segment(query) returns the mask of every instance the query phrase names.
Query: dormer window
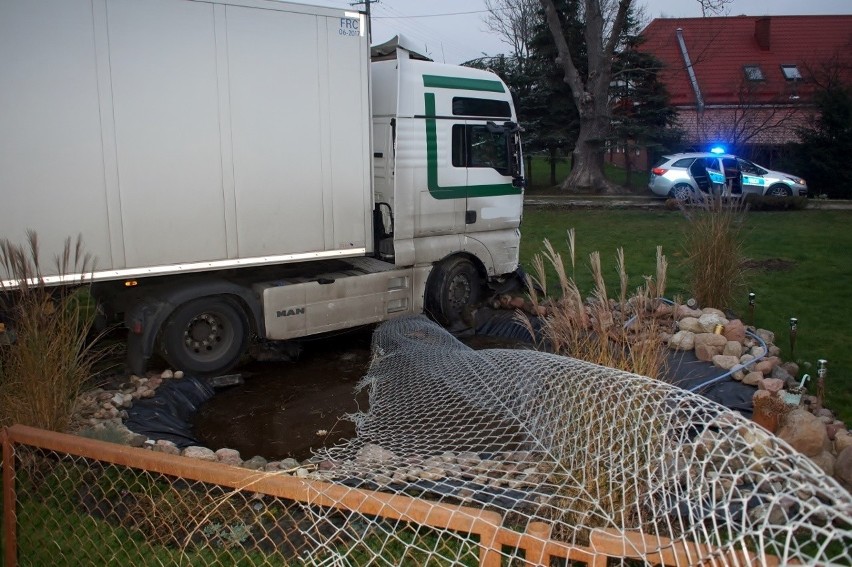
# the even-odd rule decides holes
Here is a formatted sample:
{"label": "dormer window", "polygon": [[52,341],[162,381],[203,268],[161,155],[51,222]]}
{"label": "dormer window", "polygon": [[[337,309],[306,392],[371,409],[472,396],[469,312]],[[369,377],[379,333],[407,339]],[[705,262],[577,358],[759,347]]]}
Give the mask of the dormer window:
{"label": "dormer window", "polygon": [[747,80],[753,82],[757,82],[764,81],[765,77],[761,68],[759,65],[747,65],[743,67],[745,76]]}
{"label": "dormer window", "polygon": [[782,74],[787,81],[801,81],[803,77],[801,73],[796,65],[781,65]]}

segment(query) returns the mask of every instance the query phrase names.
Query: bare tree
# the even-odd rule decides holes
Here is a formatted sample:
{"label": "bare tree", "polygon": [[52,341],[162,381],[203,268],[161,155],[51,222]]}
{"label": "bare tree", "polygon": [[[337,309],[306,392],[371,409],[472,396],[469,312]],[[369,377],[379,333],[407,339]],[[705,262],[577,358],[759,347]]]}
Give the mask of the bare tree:
{"label": "bare tree", "polygon": [[497,34],[502,42],[508,45],[512,50],[512,54],[520,61],[526,61],[530,55],[530,46],[540,15],[538,11],[539,5],[538,0],[486,0],[485,3],[488,13],[483,19],[488,29]]}
{"label": "bare tree", "polygon": [[733,3],[733,0],[695,0],[699,3],[702,13],[702,17],[727,15],[729,11],[728,6]]}
{"label": "bare tree", "polygon": [[797,129],[805,118],[797,97],[788,93],[780,93],[769,99],[762,95],[759,85],[743,80],[738,89],[737,102],[717,109],[709,109],[702,115],[697,115],[697,132],[702,143],[723,141],[734,146],[738,152],[751,145],[772,145],[795,140]]}
{"label": "bare tree", "polygon": [[608,6],[607,0],[585,0],[583,8],[588,73],[585,78],[581,75],[576,66],[553,0],[539,0],[545,11],[547,23],[558,52],[557,63],[562,69],[565,83],[569,85],[580,117],[580,130],[573,154],[573,169],[562,185],[563,190],[590,189],[608,191],[616,188],[605,179],[603,172],[603,148],[609,132],[611,113],[609,95],[614,53],[625,28],[632,0],[619,0],[613,19],[604,18],[604,11]]}

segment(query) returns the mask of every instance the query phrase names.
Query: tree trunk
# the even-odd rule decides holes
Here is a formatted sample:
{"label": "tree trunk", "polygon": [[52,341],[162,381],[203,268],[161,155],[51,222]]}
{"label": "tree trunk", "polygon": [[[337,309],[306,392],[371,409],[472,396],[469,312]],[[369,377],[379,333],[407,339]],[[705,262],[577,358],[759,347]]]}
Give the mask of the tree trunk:
{"label": "tree trunk", "polygon": [[632,153],[636,146],[635,145],[631,147],[629,140],[625,140],[625,185],[628,190],[632,189],[632,180],[633,166]]}
{"label": "tree trunk", "polygon": [[617,192],[617,187],[605,178],[603,168],[604,161],[603,150],[603,144],[608,130],[609,116],[592,113],[586,116],[581,111],[579,136],[572,154],[573,167],[570,173],[561,186],[561,190],[571,192],[592,192],[613,193]]}
{"label": "tree trunk", "polygon": [[609,37],[605,37],[605,20],[600,0],[584,0],[584,31],[588,72],[585,80],[573,62],[571,50],[568,43],[553,0],[540,0],[548,26],[557,48],[558,56],[556,60],[563,70],[565,83],[570,87],[580,117],[580,130],[573,154],[574,167],[562,186],[562,190],[575,192],[583,190],[590,190],[608,193],[617,191],[617,187],[606,180],[603,173],[603,146],[609,126],[610,114],[608,91],[612,74],[612,62],[615,48],[625,27],[632,0],[618,0],[616,16],[611,21]]}
{"label": "tree trunk", "polygon": [[556,175],[557,157],[555,148],[550,148],[550,156],[549,160],[550,166],[550,186],[552,187],[557,185]]}

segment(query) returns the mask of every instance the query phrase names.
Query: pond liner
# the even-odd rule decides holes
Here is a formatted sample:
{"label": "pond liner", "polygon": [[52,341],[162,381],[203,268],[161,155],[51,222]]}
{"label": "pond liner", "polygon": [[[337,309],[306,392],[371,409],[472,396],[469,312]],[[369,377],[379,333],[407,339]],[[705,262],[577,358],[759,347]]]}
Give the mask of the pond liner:
{"label": "pond liner", "polygon": [[157,390],[154,397],[135,401],[132,407],[127,410],[128,417],[125,421],[125,426],[135,433],[146,436],[150,439],[173,441],[180,449],[199,444],[192,432],[192,418],[201,405],[213,397],[215,392],[207,380],[188,375],[181,379],[166,380]]}

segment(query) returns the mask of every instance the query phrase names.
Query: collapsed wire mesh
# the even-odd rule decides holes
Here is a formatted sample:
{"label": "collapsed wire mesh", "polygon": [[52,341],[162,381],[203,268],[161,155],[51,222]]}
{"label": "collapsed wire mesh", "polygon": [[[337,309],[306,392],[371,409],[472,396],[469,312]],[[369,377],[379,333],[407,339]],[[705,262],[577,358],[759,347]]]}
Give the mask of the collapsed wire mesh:
{"label": "collapsed wire mesh", "polygon": [[[373,336],[373,364],[358,388],[369,388],[370,411],[353,416],[358,436],[314,456],[324,478],[353,487],[419,496],[433,501],[477,506],[502,513],[506,527],[523,531],[536,521],[551,524],[551,538],[570,546],[588,546],[595,529],[624,534],[639,532],[663,540],[696,544],[683,564],[701,563],[733,553],[757,563],[797,561],[808,564],[852,564],[852,497],[810,460],[747,419],[696,394],[645,377],[547,353],[518,350],[472,350],[425,317],[401,317],[380,325]],[[316,562],[334,560],[346,565],[365,555],[381,565],[385,546],[419,546],[442,561],[456,562],[464,541],[446,544],[457,535],[443,532],[444,546],[432,550],[421,540],[401,537],[380,520],[354,514],[348,519],[363,527],[364,536],[374,543],[317,552]],[[518,554],[505,548],[501,551],[510,559]],[[326,522],[321,512],[315,521]]]}

